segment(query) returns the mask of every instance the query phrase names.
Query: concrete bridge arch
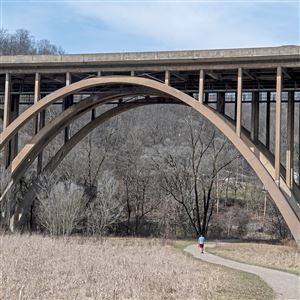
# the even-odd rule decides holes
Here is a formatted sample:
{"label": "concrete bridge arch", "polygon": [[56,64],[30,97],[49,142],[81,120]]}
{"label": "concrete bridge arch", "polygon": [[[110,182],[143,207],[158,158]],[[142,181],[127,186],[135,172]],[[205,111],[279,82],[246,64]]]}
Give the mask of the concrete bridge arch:
{"label": "concrete bridge arch", "polygon": [[[236,127],[223,116],[194,98],[166,84],[149,79],[131,76],[106,76],[82,80],[76,83],[69,85],[58,90],[43,98],[28,109],[17,118],[10,124],[6,128],[1,135],[0,144],[0,148],[3,148],[7,143],[18,131],[26,122],[35,116],[53,102],[84,89],[102,85],[122,84],[140,88],[143,88],[135,94],[146,94],[154,96],[171,98],[180,101],[196,110],[218,128],[232,143],[248,162],[260,179],[266,188],[285,219],[294,237],[299,244],[300,240],[300,219],[299,208],[295,196],[282,177],[280,177],[280,182],[276,182],[276,170],[272,163],[247,136],[242,133],[240,119],[237,119]],[[29,144],[25,145],[13,160],[9,168],[12,178],[12,183],[16,181],[26,170],[45,146],[49,140],[51,140],[57,131],[65,126],[77,116],[84,112],[92,109],[112,99],[124,96],[134,95],[132,91],[128,93],[110,95],[101,99],[92,98],[92,97],[69,108],[33,137]],[[118,113],[122,113],[122,108],[106,115],[107,119]],[[82,136],[77,136],[77,141],[90,131],[86,129]],[[131,108],[137,107],[133,104]],[[99,118],[97,122],[101,123]]]}

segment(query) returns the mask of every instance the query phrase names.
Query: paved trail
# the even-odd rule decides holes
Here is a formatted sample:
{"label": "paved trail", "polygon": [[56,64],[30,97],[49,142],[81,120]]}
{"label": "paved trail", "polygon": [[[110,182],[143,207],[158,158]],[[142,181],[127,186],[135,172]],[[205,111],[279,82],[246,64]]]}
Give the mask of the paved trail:
{"label": "paved trail", "polygon": [[208,262],[225,266],[235,269],[258,275],[262,279],[275,291],[276,295],[276,299],[300,299],[300,277],[296,275],[285,272],[274,270],[267,268],[245,264],[222,258],[218,256],[207,253],[201,255],[199,248],[195,245],[190,245],[183,250],[200,259]]}

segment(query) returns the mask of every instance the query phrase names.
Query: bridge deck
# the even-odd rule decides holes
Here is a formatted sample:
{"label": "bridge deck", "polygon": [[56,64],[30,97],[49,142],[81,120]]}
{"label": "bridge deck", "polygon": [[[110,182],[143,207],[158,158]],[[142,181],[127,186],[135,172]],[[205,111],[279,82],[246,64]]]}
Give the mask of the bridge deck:
{"label": "bridge deck", "polygon": [[114,53],[92,54],[77,54],[55,55],[28,55],[6,56],[0,56],[0,74],[9,70],[13,70],[18,73],[31,72],[33,68],[37,68],[42,72],[48,72],[54,69],[58,72],[63,72],[67,70],[90,70],[95,67],[100,67],[108,71],[118,69],[118,71],[143,70],[199,70],[199,65],[208,69],[233,69],[241,65],[251,65],[254,67],[276,67],[279,62],[282,66],[289,67],[295,67],[295,63],[300,66],[300,46],[282,46],[278,47],[231,49],[201,50],[189,51],[171,51],[149,52]]}
{"label": "bridge deck", "polygon": [[[198,92],[199,82],[199,70],[205,70],[205,91],[210,93],[219,92],[236,92],[237,84],[237,69],[241,67],[244,71],[243,92],[261,91],[276,91],[276,68],[280,65],[283,69],[283,91],[294,90],[300,90],[300,46],[282,46],[280,47],[210,50],[125,53],[83,54],[51,55],[36,55],[0,56],[0,96],[4,94],[5,74],[10,72],[12,84],[11,94],[17,94],[33,96],[36,71],[41,75],[40,86],[40,94],[46,95],[66,85],[66,73],[70,72],[70,79],[72,83],[88,78],[103,75],[107,76],[116,75],[133,75],[153,79],[161,82],[165,82],[165,71],[170,72],[170,82],[172,86],[192,96]],[[89,94],[105,92],[101,88],[87,90]],[[28,103],[32,103],[33,99],[28,99]]]}

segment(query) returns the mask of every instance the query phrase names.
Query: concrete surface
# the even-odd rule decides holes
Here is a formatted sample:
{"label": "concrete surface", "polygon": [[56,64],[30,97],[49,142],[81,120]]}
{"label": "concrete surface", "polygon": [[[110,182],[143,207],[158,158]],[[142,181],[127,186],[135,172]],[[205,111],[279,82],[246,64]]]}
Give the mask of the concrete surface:
{"label": "concrete surface", "polygon": [[237,262],[227,259],[222,258],[218,256],[207,253],[201,254],[199,249],[196,245],[189,245],[183,250],[191,254],[195,257],[207,262],[216,264],[232,268],[238,270],[243,271],[257,275],[269,285],[274,291],[276,295],[276,299],[300,299],[300,277],[296,275],[289,273],[266,268]]}

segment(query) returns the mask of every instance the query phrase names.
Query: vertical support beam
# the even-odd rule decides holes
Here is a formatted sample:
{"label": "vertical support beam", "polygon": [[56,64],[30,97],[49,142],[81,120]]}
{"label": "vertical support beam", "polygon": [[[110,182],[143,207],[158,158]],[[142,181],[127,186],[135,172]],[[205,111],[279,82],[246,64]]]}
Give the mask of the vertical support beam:
{"label": "vertical support beam", "polygon": [[220,114],[224,115],[225,113],[225,92],[218,92],[217,95],[217,110]]}
{"label": "vertical support beam", "polygon": [[[34,102],[35,104],[39,101],[41,97],[40,92],[40,84],[41,78],[40,73],[37,72],[35,75],[34,97]],[[44,110],[38,114],[35,119],[35,135],[45,124],[45,110]],[[37,174],[39,174],[40,173],[42,169],[43,157],[43,151],[41,151],[38,156],[37,161]]]}
{"label": "vertical support beam", "polygon": [[241,125],[242,107],[242,76],[243,76],[242,72],[242,68],[238,68],[238,72],[237,89],[237,97],[236,102],[237,100],[236,111],[236,134],[239,136],[237,137],[241,137]]}
{"label": "vertical support beam", "polygon": [[130,76],[135,76],[135,71],[133,69],[130,73]]}
{"label": "vertical support beam", "polygon": [[71,76],[70,72],[66,72],[66,86],[69,86],[71,83]]}
{"label": "vertical support beam", "polygon": [[[70,106],[73,104],[73,95],[70,95],[65,98],[63,102],[63,110],[65,110]],[[70,136],[70,130],[69,126],[66,126],[64,130],[64,141],[65,143],[69,140]],[[70,72],[67,72],[66,75],[66,86],[69,86],[71,83],[71,76]]]}
{"label": "vertical support beam", "polygon": [[282,91],[282,70],[281,66],[277,66],[276,85],[276,107],[275,128],[275,181],[278,186],[280,183],[280,169],[281,161],[280,156],[281,158],[281,113]]}
{"label": "vertical support beam", "polygon": [[[11,99],[12,103],[11,114],[11,121],[15,120],[18,117],[19,113],[19,103],[20,95],[12,95]],[[19,139],[18,138],[19,136],[18,131],[14,136],[11,143],[12,143],[12,147],[11,145],[12,151],[12,159],[13,159],[17,156],[18,152],[18,143]]]}
{"label": "vertical support beam", "polygon": [[204,95],[204,104],[208,104],[209,102],[209,92],[206,92]]}
{"label": "vertical support beam", "polygon": [[237,92],[234,92],[234,120],[236,123],[237,115]]}
{"label": "vertical support beam", "polygon": [[205,70],[201,69],[199,75],[199,90],[198,99],[201,104],[203,104],[204,92],[204,78],[205,76],[204,71]]}
{"label": "vertical support beam", "polygon": [[165,83],[166,85],[170,85],[170,72],[171,71],[167,70],[165,72]]}
{"label": "vertical support beam", "polygon": [[37,103],[39,101],[40,97],[40,73],[37,72],[35,75],[35,80],[34,95],[34,103]]}
{"label": "vertical support beam", "polygon": [[[91,111],[91,121],[93,121],[96,117],[96,110],[94,107]],[[97,72],[97,77],[101,77],[102,76],[102,72],[100,71]]]}
{"label": "vertical support beam", "polygon": [[[18,153],[18,137],[19,135],[17,131],[8,143],[8,144],[5,148],[4,156],[5,158],[5,163],[6,167],[8,167],[13,159],[15,158]],[[9,99],[10,104],[9,105],[8,109],[9,109],[7,118],[8,118],[8,126],[13,120],[17,118],[19,111],[19,95],[14,95],[10,94]]]}
{"label": "vertical support beam", "polygon": [[294,91],[289,91],[288,94],[288,99],[287,120],[287,139],[286,160],[286,182],[289,188],[293,187],[294,165],[294,111],[295,103],[294,99],[295,94]]}
{"label": "vertical support beam", "polygon": [[[3,131],[7,128],[10,122],[11,114],[11,77],[10,73],[6,72],[5,82],[4,101],[4,107],[3,126]],[[11,142],[10,140],[6,146],[5,144],[4,151],[4,161],[6,169],[9,165],[11,160]]]}
{"label": "vertical support beam", "polygon": [[269,149],[270,149],[270,125],[271,121],[270,117],[271,109],[270,111],[271,105],[271,92],[268,91],[267,94],[266,112],[266,148]]}
{"label": "vertical support beam", "polygon": [[[38,73],[36,73],[35,76],[34,94],[34,104],[35,104],[39,101],[40,97],[40,74]],[[35,118],[35,135],[38,132],[39,128],[39,120],[40,114],[38,114]]]}
{"label": "vertical support beam", "polygon": [[3,130],[7,128],[9,124],[10,113],[11,99],[10,91],[11,89],[11,77],[10,73],[6,73],[5,82],[4,102],[4,107],[3,126]]}
{"label": "vertical support beam", "polygon": [[251,112],[251,140],[255,143],[253,144],[257,144],[258,140],[259,128],[259,92],[252,92],[252,98],[251,107],[252,105]]}

